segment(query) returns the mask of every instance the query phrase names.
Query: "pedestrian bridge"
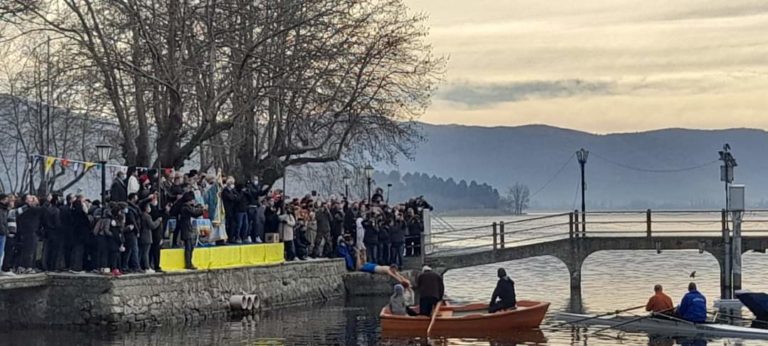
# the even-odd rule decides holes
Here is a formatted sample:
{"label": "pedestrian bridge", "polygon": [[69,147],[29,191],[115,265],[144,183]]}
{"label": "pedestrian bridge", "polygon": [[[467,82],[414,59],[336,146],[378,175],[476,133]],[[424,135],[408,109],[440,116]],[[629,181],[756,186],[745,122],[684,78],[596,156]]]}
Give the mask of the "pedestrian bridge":
{"label": "pedestrian bridge", "polygon": [[[581,295],[581,268],[588,256],[598,251],[621,250],[696,250],[710,254],[720,263],[721,287],[724,293],[731,289],[725,280],[725,250],[730,244],[727,215],[724,211],[655,211],[647,210],[640,212],[627,211],[615,212],[592,212],[585,215],[578,212],[520,218],[506,222],[495,222],[488,225],[461,229],[434,230],[423,241],[425,250],[421,261],[443,272],[448,270],[542,256],[550,256],[560,259],[569,270],[572,294]],[[755,210],[745,212],[742,225],[742,252],[753,251],[765,252],[768,247],[768,211]],[[733,280],[733,289],[740,289],[741,281],[739,276]]]}

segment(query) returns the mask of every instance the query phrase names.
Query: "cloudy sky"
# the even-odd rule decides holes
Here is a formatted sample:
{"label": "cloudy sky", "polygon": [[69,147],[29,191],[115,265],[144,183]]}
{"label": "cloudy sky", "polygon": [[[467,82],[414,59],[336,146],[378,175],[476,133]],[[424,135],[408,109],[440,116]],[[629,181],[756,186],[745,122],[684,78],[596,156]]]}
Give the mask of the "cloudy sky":
{"label": "cloudy sky", "polygon": [[754,127],[768,130],[768,0],[648,0],[642,1],[614,0],[405,0],[413,10],[428,13],[432,41],[436,53],[449,56],[448,72],[439,92],[422,120],[431,123],[454,123],[484,125],[548,124],[600,133],[625,132],[671,127],[706,128]]}

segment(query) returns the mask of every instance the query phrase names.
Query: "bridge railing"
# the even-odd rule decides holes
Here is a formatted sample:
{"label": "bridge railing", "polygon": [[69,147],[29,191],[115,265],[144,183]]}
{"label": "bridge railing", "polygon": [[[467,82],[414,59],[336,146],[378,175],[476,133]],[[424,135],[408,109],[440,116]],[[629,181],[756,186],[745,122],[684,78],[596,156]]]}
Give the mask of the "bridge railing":
{"label": "bridge railing", "polygon": [[[568,213],[550,214],[506,221],[487,223],[476,226],[458,229],[449,229],[432,233],[429,241],[424,243],[427,255],[494,250],[546,241],[569,238],[576,239],[590,236],[615,237],[713,236],[723,236],[731,228],[729,215],[723,210],[645,210],[643,211],[596,211],[583,214],[578,211]],[[748,210],[743,213],[742,224],[742,236],[768,235],[768,210]]]}

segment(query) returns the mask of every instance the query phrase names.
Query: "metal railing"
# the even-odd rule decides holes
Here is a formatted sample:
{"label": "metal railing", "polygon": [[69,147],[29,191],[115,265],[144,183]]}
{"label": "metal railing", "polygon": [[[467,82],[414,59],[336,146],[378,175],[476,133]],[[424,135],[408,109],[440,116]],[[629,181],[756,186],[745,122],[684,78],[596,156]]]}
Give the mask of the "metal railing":
{"label": "metal railing", "polygon": [[[449,253],[489,251],[553,240],[568,239],[577,239],[591,236],[610,237],[642,237],[699,236],[704,237],[725,236],[730,228],[729,215],[723,210],[665,210],[653,211],[649,209],[642,211],[597,211],[584,214],[578,211],[568,213],[552,214],[499,222],[458,229],[453,228],[431,234],[429,240],[423,244],[428,251],[425,256],[430,256]],[[742,236],[768,236],[768,210],[748,210],[743,213],[742,228]]]}

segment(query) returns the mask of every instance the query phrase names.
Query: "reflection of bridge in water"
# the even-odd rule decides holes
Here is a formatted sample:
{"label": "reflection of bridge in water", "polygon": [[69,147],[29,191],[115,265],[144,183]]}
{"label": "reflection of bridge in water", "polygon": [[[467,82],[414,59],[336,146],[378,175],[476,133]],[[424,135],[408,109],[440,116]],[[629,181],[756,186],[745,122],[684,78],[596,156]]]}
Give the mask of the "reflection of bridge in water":
{"label": "reflection of bridge in water", "polygon": [[[694,250],[710,253],[720,264],[720,282],[722,297],[732,289],[741,289],[741,277],[735,275],[730,288],[725,276],[726,250],[730,239],[725,211],[646,211],[641,212],[588,212],[586,224],[578,212],[524,218],[508,222],[493,223],[489,225],[459,229],[451,228],[433,231],[424,242],[426,251],[422,256],[422,262],[442,271],[454,269],[541,256],[552,256],[561,260],[569,270],[572,299],[580,300],[582,265],[588,256],[598,251],[619,250]],[[765,252],[768,247],[768,210],[745,211],[742,226],[742,252],[753,251]]]}

